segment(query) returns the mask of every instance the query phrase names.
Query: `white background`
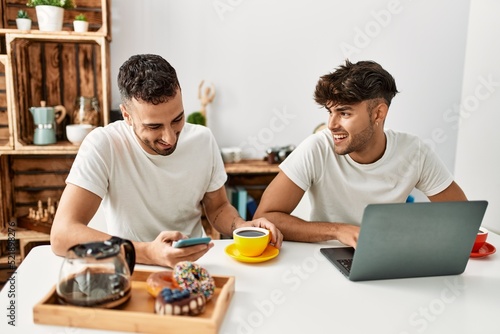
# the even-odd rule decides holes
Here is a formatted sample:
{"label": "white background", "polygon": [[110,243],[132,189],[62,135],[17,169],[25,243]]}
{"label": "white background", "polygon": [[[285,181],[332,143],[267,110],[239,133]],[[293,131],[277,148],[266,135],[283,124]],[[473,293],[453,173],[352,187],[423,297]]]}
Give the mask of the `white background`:
{"label": "white background", "polygon": [[399,91],[391,106],[386,127],[417,134],[434,148],[452,172],[457,171],[457,180],[471,199],[486,199],[491,202],[484,225],[500,229],[500,204],[498,168],[499,156],[499,132],[494,133],[493,127],[498,127],[499,94],[496,86],[487,99],[483,98],[478,106],[468,106],[473,112],[465,119],[459,112],[463,100],[475,92],[480,76],[500,82],[498,70],[499,48],[499,25],[493,16],[500,11],[495,0],[364,0],[350,1],[330,0],[294,1],[236,0],[169,0],[114,0],[112,4],[112,41],[111,46],[112,108],[117,109],[120,100],[115,81],[119,66],[130,56],[137,53],[157,53],[167,59],[177,70],[183,91],[186,114],[199,110],[198,85],[201,80],[212,82],[218,94],[208,110],[208,123],[221,147],[240,146],[247,158],[263,158],[266,147],[292,144],[297,145],[321,123],[327,121],[327,113],[315,104],[312,97],[318,77],[332,71],[347,58],[353,61],[376,60],[395,77]]}
{"label": "white background", "polygon": [[[463,107],[461,112],[455,171],[456,178],[465,190],[470,199],[487,199],[489,204],[483,224],[492,230],[500,234],[500,133],[499,129],[500,121],[500,22],[497,17],[500,12],[500,2],[493,0],[472,0],[471,5],[467,44],[466,61],[464,73],[462,100]],[[484,85],[484,79],[491,84]]]}

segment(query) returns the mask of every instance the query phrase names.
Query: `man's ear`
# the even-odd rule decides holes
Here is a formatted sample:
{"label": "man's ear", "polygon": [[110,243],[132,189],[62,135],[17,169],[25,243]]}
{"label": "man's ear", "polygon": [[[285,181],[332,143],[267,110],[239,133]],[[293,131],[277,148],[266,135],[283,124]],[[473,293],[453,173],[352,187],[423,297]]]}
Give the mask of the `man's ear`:
{"label": "man's ear", "polygon": [[121,104],[119,105],[123,118],[128,125],[131,126],[132,126],[133,122],[132,123],[132,118],[130,114],[126,109],[125,105],[123,104]]}
{"label": "man's ear", "polygon": [[378,104],[374,110],[373,110],[372,114],[374,118],[373,121],[373,123],[384,124],[388,111],[388,106],[385,102],[381,102],[383,103]]}

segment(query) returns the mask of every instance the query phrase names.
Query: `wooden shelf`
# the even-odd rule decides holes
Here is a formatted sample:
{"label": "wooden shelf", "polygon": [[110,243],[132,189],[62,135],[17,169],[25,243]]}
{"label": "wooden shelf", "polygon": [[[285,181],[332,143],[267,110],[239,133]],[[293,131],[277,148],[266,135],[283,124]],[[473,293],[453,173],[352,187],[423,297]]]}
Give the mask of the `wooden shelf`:
{"label": "wooden shelf", "polygon": [[56,39],[67,38],[71,38],[75,39],[85,37],[93,38],[98,37],[108,37],[105,33],[100,31],[92,32],[93,31],[85,32],[64,31],[48,32],[42,31],[34,29],[28,31],[24,31],[16,29],[0,29],[0,35],[12,34],[23,35],[21,36],[32,37],[40,36],[43,38],[51,38]]}
{"label": "wooden shelf", "polygon": [[65,153],[57,154],[41,154],[40,152],[36,155],[16,154],[0,155],[0,165],[1,169],[0,178],[1,185],[0,204],[2,223],[4,228],[10,220],[15,222],[16,218],[26,216],[29,212],[29,208],[36,208],[39,200],[41,200],[45,207],[49,197],[54,202],[58,201],[65,187],[65,181],[75,158],[75,155]]}
{"label": "wooden shelf", "polygon": [[[11,68],[10,88],[12,105],[14,136],[14,149],[30,154],[36,150],[54,152],[70,149],[68,153],[75,151],[73,146],[60,143],[48,146],[33,146],[34,123],[29,109],[34,106],[39,106],[43,100],[49,106],[64,105],[68,115],[72,114],[75,107],[75,101],[81,96],[97,97],[100,109],[100,126],[109,124],[110,106],[110,98],[109,42],[103,36],[97,37],[54,34],[6,34],[7,51]],[[67,122],[72,122],[71,117],[67,116]]]}
{"label": "wooden shelf", "polygon": [[59,141],[55,144],[51,145],[31,145],[17,146],[17,150],[6,152],[10,155],[38,155],[42,154],[51,155],[59,155],[63,154],[76,155],[78,151],[79,146],[73,144],[67,141]]}
{"label": "wooden shelf", "polygon": [[[20,228],[16,228],[15,231],[14,237],[17,242],[16,245],[17,248],[14,257],[17,263],[23,260],[32,248],[32,244],[35,243],[36,245],[43,244],[50,244],[50,238],[49,234],[47,234],[35,231],[27,230]],[[9,241],[13,237],[6,232],[0,232],[0,249],[3,250],[4,249],[3,244]],[[4,264],[9,257],[10,252],[6,252],[2,251],[0,255],[1,257],[0,264]]]}
{"label": "wooden shelf", "polygon": [[[77,3],[77,8],[65,9],[62,32],[46,32],[38,30],[36,8],[26,7],[26,0],[0,0],[0,213],[0,228],[4,228],[18,217],[27,215],[29,208],[35,206],[38,200],[46,201],[49,197],[57,203],[65,186],[65,180],[79,148],[65,140],[64,125],[72,123],[71,116],[66,117],[57,129],[57,143],[52,145],[33,145],[34,121],[29,109],[41,105],[41,101],[46,101],[47,106],[63,105],[66,109],[67,115],[73,114],[78,97],[97,97],[100,111],[99,125],[104,126],[110,122],[111,95],[110,78],[110,54],[109,45],[111,41],[111,0],[84,0]],[[24,31],[16,29],[17,12],[21,9],[26,10],[32,21],[32,30]],[[78,13],[85,13],[89,26],[89,32],[77,33],[73,31],[73,20]]]}
{"label": "wooden shelf", "polygon": [[243,160],[237,163],[226,163],[225,165],[226,173],[230,175],[251,174],[277,174],[280,170],[278,164],[270,164],[266,161],[262,160]]}
{"label": "wooden shelf", "polygon": [[[16,240],[25,239],[46,239],[48,236],[48,234],[30,230],[18,228],[15,232],[15,238]],[[5,231],[1,231],[0,234],[0,241],[8,240],[9,236],[7,232]]]}
{"label": "wooden shelf", "polygon": [[[0,154],[75,154],[79,149],[65,141],[64,126],[72,122],[71,116],[75,107],[76,99],[81,96],[97,97],[100,110],[100,118],[99,125],[107,125],[110,121],[111,97],[109,44],[111,40],[111,0],[85,0],[77,3],[77,7],[64,10],[63,31],[49,32],[39,31],[35,7],[26,7],[26,0],[0,0]],[[68,115],[57,129],[58,141],[55,145],[40,146],[33,145],[34,123],[28,108],[40,105],[40,101],[46,101],[47,106],[64,105]],[[32,21],[32,30],[26,31],[17,30],[16,17],[20,9],[27,11]],[[89,32],[79,33],[73,31],[73,20],[78,13],[85,13],[89,26]]]}
{"label": "wooden shelf", "polygon": [[[278,164],[270,164],[266,161],[262,160],[243,160],[237,163],[227,163],[224,165],[228,177],[227,186],[242,186],[247,189],[248,194],[254,198],[257,202],[259,202],[263,192],[267,186],[277,174],[279,170]],[[202,218],[202,224],[207,234],[214,239],[219,239],[222,237],[220,233],[213,229],[204,216]],[[247,221],[252,218],[247,217]],[[229,238],[232,236],[224,236]]]}
{"label": "wooden shelf", "polygon": [[77,8],[65,9],[64,12],[62,32],[39,32],[37,18],[35,7],[26,7],[27,0],[1,0],[0,6],[3,11],[0,23],[0,34],[20,32],[17,28],[15,19],[16,19],[18,10],[22,9],[27,12],[32,21],[32,30],[25,33],[36,34],[54,34],[52,35],[78,34],[73,31],[73,21],[76,15],[80,13],[85,13],[89,26],[89,32],[84,34],[91,34],[104,36],[111,41],[111,17],[110,12],[111,4],[111,0],[86,0],[76,1]]}
{"label": "wooden shelf", "polygon": [[10,76],[10,68],[7,55],[0,55],[0,152],[5,151],[11,151],[14,149],[13,132],[13,123],[11,110],[12,110],[10,98],[10,87],[8,87],[8,79]]}
{"label": "wooden shelf", "polygon": [[237,163],[225,164],[226,173],[228,174],[228,178],[227,185],[232,187],[241,186],[245,188],[250,196],[255,199],[258,204],[263,193],[269,184],[280,171],[278,164],[270,164],[266,161],[262,160],[243,160]]}

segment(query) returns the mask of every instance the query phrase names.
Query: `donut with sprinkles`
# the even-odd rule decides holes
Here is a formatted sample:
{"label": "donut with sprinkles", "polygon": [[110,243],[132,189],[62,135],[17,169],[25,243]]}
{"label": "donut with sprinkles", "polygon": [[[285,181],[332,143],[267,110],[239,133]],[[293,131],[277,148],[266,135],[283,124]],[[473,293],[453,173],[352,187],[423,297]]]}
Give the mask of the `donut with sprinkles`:
{"label": "donut with sprinkles", "polygon": [[195,263],[188,261],[183,261],[176,264],[173,269],[173,277],[180,289],[185,289],[194,294],[202,293],[208,302],[213,297],[215,290],[215,283],[213,278],[206,269]]}

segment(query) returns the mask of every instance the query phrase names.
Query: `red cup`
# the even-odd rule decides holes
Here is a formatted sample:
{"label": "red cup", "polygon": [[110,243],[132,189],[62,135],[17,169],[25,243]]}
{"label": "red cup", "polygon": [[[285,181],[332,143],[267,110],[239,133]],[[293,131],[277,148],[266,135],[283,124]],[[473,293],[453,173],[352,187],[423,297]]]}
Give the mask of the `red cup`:
{"label": "red cup", "polygon": [[472,250],[472,252],[476,253],[477,252],[483,247],[486,242],[488,234],[488,230],[486,228],[482,227],[481,226],[476,237]]}

